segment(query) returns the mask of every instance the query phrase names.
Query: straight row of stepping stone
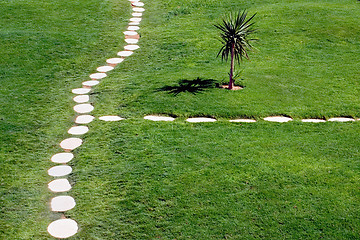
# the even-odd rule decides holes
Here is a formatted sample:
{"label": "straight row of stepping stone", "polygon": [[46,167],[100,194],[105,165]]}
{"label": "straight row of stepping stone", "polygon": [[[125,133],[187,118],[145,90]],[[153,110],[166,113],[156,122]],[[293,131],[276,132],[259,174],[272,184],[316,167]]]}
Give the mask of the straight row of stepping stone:
{"label": "straight row of stepping stone", "polygon": [[[82,114],[91,112],[94,108],[91,104],[87,103],[90,99],[88,94],[91,90],[91,88],[99,84],[99,80],[108,77],[106,73],[114,69],[115,66],[123,61],[125,57],[132,55],[133,51],[139,49],[139,45],[134,45],[138,42],[139,36],[135,31],[141,29],[137,26],[140,24],[142,13],[145,9],[141,8],[144,4],[138,0],[130,0],[134,12],[126,32],[124,32],[125,36],[125,40],[129,45],[124,46],[124,50],[116,54],[122,58],[113,58],[106,60],[108,65],[97,67],[97,73],[94,73],[89,76],[91,80],[85,81],[82,84],[82,88],[77,89],[73,89],[73,94],[80,94],[74,97],[74,101],[79,104],[73,107],[76,112]],[[79,138],[69,138],[62,141],[59,145],[67,152],[55,154],[51,159],[52,162],[62,164],[51,168],[47,171],[49,175],[55,177],[64,177],[72,172],[72,168],[65,163],[69,162],[74,156],[69,151],[73,150],[82,144],[82,140]],[[47,229],[49,234],[57,238],[67,238],[77,233],[78,227],[76,221],[69,219],[60,219],[50,223]],[[52,211],[60,212],[64,212],[74,208],[76,204],[74,199],[70,196],[56,196],[51,200],[50,205]],[[71,189],[71,185],[65,177],[51,181],[48,185],[49,189],[53,192],[58,193],[66,192]],[[82,135],[89,131],[88,126],[73,126],[68,131],[69,134],[74,135]],[[88,124],[95,118],[90,115],[81,115],[76,117],[75,124]],[[122,120],[122,118],[115,116],[104,116],[99,118],[100,120],[109,121],[115,121]]]}
{"label": "straight row of stepping stone", "polygon": [[[301,122],[306,122],[319,123],[328,121],[329,122],[343,122],[360,121],[360,119],[357,119],[340,117],[338,118],[331,118],[327,120],[319,119],[302,119]],[[74,126],[69,129],[67,133],[74,135],[80,135],[85,133],[88,131],[88,127],[84,126]],[[75,119],[75,123],[80,124],[87,124],[93,121],[96,117],[89,115],[80,115]],[[144,119],[154,121],[174,121],[176,118],[165,116],[159,116],[149,115],[144,117]],[[284,117],[280,117],[274,116],[276,117],[270,117],[264,118],[265,121],[276,122],[286,122],[293,121],[293,118]],[[196,118],[189,118],[185,120],[188,122],[194,122],[192,123],[201,122],[216,122],[217,120],[213,118],[200,117]],[[99,117],[100,120],[105,121],[118,121],[126,119],[119,116],[111,115],[103,116]],[[233,120],[229,120],[230,122],[251,123],[257,122],[253,119],[235,119]]]}
{"label": "straight row of stepping stone", "polygon": [[[70,237],[74,235],[78,232],[78,225],[76,221],[71,219],[66,218],[62,218],[52,222],[48,225],[47,230],[49,234],[56,238],[66,238]],[[51,157],[51,161],[55,163],[63,164],[52,167],[48,170],[48,175],[55,177],[64,177],[72,172],[72,168],[68,165],[66,165],[69,161],[73,159],[74,155],[69,152],[64,152],[62,153],[57,153]],[[73,197],[65,195],[61,195],[55,197],[51,199],[50,203],[50,207],[52,211],[57,212],[65,212],[74,208],[76,203]],[[48,184],[48,188],[55,193],[59,193],[63,194],[71,189],[71,185],[67,178],[59,178],[52,181]]]}
{"label": "straight row of stepping stone", "polygon": [[[265,121],[276,122],[281,122],[279,123],[293,121],[293,119],[288,117],[276,116],[272,116],[264,118]],[[147,120],[158,121],[173,121],[176,119],[172,117],[162,116],[158,116],[148,115],[150,116],[146,116],[143,118]],[[191,123],[202,122],[213,122],[218,121],[214,118],[198,117],[200,118],[189,118],[185,120],[188,122],[193,122]],[[342,117],[338,117],[336,118],[332,118],[328,119],[327,121],[332,122],[345,122],[356,121],[355,119],[351,118]],[[253,119],[252,119],[236,119],[228,121],[233,122],[252,123],[257,121]],[[320,119],[303,119],[300,121],[305,122],[310,122],[314,123],[327,122],[325,121],[327,120]]]}

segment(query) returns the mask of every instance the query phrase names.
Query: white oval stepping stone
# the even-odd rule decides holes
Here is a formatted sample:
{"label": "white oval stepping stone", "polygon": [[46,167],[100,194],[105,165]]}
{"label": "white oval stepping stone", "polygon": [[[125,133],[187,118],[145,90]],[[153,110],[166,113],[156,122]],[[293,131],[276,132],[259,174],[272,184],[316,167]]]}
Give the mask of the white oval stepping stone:
{"label": "white oval stepping stone", "polygon": [[[137,17],[141,17],[142,15],[143,14],[139,12],[136,12],[132,13],[132,16]],[[130,29],[129,28],[129,30],[130,30]]]}
{"label": "white oval stepping stone", "polygon": [[92,89],[84,88],[75,88],[77,89],[73,89],[72,92],[72,93],[77,94],[86,94],[90,92],[91,90]]}
{"label": "white oval stepping stone", "polygon": [[125,60],[122,58],[109,58],[111,59],[107,59],[106,62],[109,64],[114,64],[115,65],[120,63]]}
{"label": "white oval stepping stone", "polygon": [[72,99],[77,103],[84,103],[89,101],[89,95],[77,95],[79,96],[76,96]]}
{"label": "white oval stepping stone", "polygon": [[127,29],[131,31],[136,31],[140,29],[140,27],[136,26],[129,26]]}
{"label": "white oval stepping stone", "polygon": [[62,239],[70,237],[76,234],[78,230],[78,227],[77,222],[71,219],[59,219],[50,223],[47,229],[48,233],[53,237]]}
{"label": "white oval stepping stone", "polygon": [[235,119],[233,120],[229,120],[229,122],[234,122],[249,123],[253,123],[257,121],[253,119]]}
{"label": "white oval stepping stone", "polygon": [[140,22],[138,21],[132,21],[134,22],[130,22],[129,25],[131,26],[135,26],[140,25]]}
{"label": "white oval stepping stone", "polygon": [[97,71],[102,72],[106,72],[110,71],[114,69],[114,67],[110,66],[101,66],[97,68]]}
{"label": "white oval stepping stone", "polygon": [[127,45],[123,48],[126,50],[127,50],[131,51],[136,50],[140,48],[138,45]]}
{"label": "white oval stepping stone", "polygon": [[321,119],[303,119],[300,121],[307,123],[314,123],[327,122],[325,120]]}
{"label": "white oval stepping stone", "polygon": [[138,12],[143,12],[146,10],[143,8],[139,7],[135,7],[134,6],[133,11]]}
{"label": "white oval stepping stone", "polygon": [[173,121],[176,119],[172,117],[159,116],[155,116],[149,115],[150,116],[145,116],[144,119],[154,121]]}
{"label": "white oval stepping stone", "polygon": [[141,7],[144,6],[144,3],[140,2],[136,2],[132,4],[137,7]]}
{"label": "white oval stepping stone", "polygon": [[71,173],[72,172],[72,168],[70,166],[66,165],[58,165],[60,166],[55,166],[49,169],[48,171],[48,175],[55,177],[58,177],[67,175]]}
{"label": "white oval stepping stone", "polygon": [[130,22],[139,22],[143,19],[142,18],[136,17],[134,18],[130,18]]}
{"label": "white oval stepping stone", "polygon": [[60,143],[60,145],[61,147],[66,150],[72,150],[80,146],[81,146],[82,142],[82,139],[78,138],[68,138],[64,140]]}
{"label": "white oval stepping stone", "polygon": [[75,207],[76,203],[73,197],[69,196],[57,196],[52,199],[50,203],[51,209],[53,211],[60,212],[64,212],[70,210]]}
{"label": "white oval stepping stone", "polygon": [[194,123],[207,122],[214,122],[218,120],[211,118],[199,117],[201,118],[189,118],[185,120],[188,122]]}
{"label": "white oval stepping stone", "polygon": [[94,73],[88,76],[90,77],[90,78],[94,80],[98,80],[106,77],[107,75],[104,73]]}
{"label": "white oval stepping stone", "polygon": [[93,121],[94,117],[90,115],[82,115],[78,116],[75,120],[75,123],[80,124],[87,124]]}
{"label": "white oval stepping stone", "polygon": [[134,44],[138,43],[139,40],[137,39],[125,39],[125,43],[126,42],[130,44]]}
{"label": "white oval stepping stone", "polygon": [[89,130],[90,129],[86,126],[73,126],[75,127],[71,127],[68,131],[69,134],[76,135],[81,135],[87,133]]}
{"label": "white oval stepping stone", "polygon": [[121,51],[117,53],[117,55],[123,57],[127,57],[133,54],[133,52],[131,51]]}
{"label": "white oval stepping stone", "polygon": [[267,117],[263,119],[266,121],[274,122],[278,122],[280,123],[292,121],[293,119],[288,117],[274,116],[270,116],[272,117]]}
{"label": "white oval stepping stone", "polygon": [[351,118],[340,117],[336,118],[331,118],[327,121],[332,122],[344,122],[355,121],[355,119]]}
{"label": "white oval stepping stone", "polygon": [[86,81],[82,83],[83,87],[92,87],[99,84],[99,81],[95,80],[89,80],[91,81]]}
{"label": "white oval stepping stone", "polygon": [[74,156],[72,153],[58,153],[56,154],[51,157],[51,161],[55,163],[66,163],[72,160]]}
{"label": "white oval stepping stone", "polygon": [[66,179],[57,179],[52,181],[48,184],[48,188],[53,192],[65,192],[70,190],[71,188],[71,186],[68,180]]}
{"label": "white oval stepping stone", "polygon": [[119,121],[125,119],[118,116],[103,116],[98,118],[101,120],[106,121]]}
{"label": "white oval stepping stone", "polygon": [[75,112],[80,113],[87,113],[92,111],[93,109],[94,111],[94,107],[90,104],[77,104],[79,105],[75,105],[73,108]]}
{"label": "white oval stepping stone", "polygon": [[133,36],[138,35],[138,33],[134,31],[125,31],[124,34],[129,36]]}

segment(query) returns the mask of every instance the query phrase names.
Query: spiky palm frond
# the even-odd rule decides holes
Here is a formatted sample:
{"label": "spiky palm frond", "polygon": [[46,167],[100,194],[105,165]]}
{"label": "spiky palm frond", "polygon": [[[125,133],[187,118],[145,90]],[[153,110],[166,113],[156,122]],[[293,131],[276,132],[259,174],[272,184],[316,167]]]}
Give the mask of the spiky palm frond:
{"label": "spiky palm frond", "polygon": [[217,29],[221,30],[220,36],[220,40],[223,45],[220,50],[217,56],[221,54],[222,60],[227,60],[231,52],[234,46],[234,55],[235,59],[239,62],[245,57],[249,60],[248,51],[253,49],[251,42],[257,39],[250,39],[249,36],[257,30],[253,28],[254,23],[250,23],[256,14],[252,15],[248,20],[247,18],[247,13],[245,10],[242,12],[240,11],[236,14],[231,13],[228,17],[223,18],[222,23],[214,25]]}

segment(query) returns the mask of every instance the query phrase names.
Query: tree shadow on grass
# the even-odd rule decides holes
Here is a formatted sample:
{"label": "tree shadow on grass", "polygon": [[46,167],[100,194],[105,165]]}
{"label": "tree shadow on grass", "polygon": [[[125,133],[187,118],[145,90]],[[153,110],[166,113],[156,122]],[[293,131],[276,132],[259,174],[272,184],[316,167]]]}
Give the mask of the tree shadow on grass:
{"label": "tree shadow on grass", "polygon": [[156,92],[164,91],[175,96],[183,92],[187,92],[191,93],[195,95],[198,93],[200,93],[209,88],[213,88],[218,87],[218,84],[216,80],[210,79],[202,79],[198,77],[197,78],[193,80],[189,80],[183,79],[179,80],[178,85],[172,86],[166,86],[156,89]]}

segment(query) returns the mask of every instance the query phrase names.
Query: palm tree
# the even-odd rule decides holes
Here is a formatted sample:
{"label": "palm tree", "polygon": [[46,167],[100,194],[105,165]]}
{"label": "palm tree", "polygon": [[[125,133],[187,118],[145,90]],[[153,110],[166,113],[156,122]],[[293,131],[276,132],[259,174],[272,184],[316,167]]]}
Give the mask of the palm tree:
{"label": "palm tree", "polygon": [[241,60],[242,61],[244,57],[249,60],[248,51],[254,49],[250,42],[256,40],[248,37],[256,31],[253,27],[254,23],[250,23],[256,14],[253,15],[248,19],[246,21],[247,13],[245,9],[243,12],[239,11],[236,15],[231,13],[228,17],[224,17],[221,23],[214,26],[220,30],[221,30],[220,36],[220,40],[223,45],[219,52],[217,56],[221,55],[223,60],[227,61],[230,53],[231,62],[231,66],[229,76],[229,89],[231,90],[234,85],[234,62],[236,59],[239,65]]}

